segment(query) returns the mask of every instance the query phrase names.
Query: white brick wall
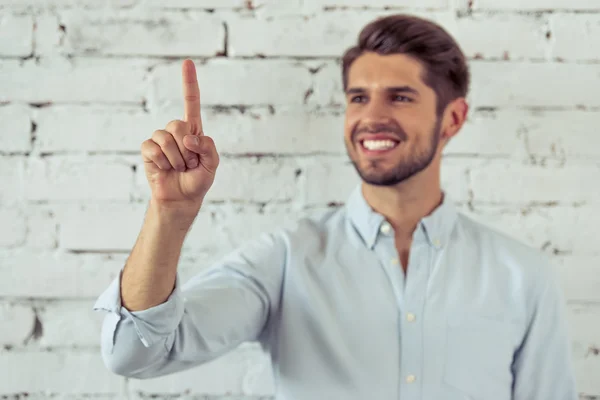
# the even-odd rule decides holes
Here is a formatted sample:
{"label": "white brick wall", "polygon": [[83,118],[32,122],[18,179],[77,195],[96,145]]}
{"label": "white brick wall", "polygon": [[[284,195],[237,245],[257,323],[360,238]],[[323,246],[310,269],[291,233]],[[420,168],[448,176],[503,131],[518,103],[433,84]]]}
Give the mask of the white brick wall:
{"label": "white brick wall", "polygon": [[0,0],[0,311],[0,397],[38,399],[146,399],[150,396],[239,400],[269,399],[273,391],[267,356],[251,343],[200,369],[144,382],[115,377],[103,367],[98,351],[101,315],[90,312],[94,299],[117,274],[138,234],[149,193],[139,154],[140,143],[171,120],[181,118],[180,61],[188,56],[196,61],[202,94],[204,124],[223,157],[217,180],[184,245],[180,269],[185,280],[244,241],[311,211],[326,210],[343,202],[358,178],[346,157],[342,139],[343,107],[338,58],[365,23],[376,17],[400,11],[425,16],[442,24],[456,37],[470,59],[473,76],[471,112],[464,129],[447,149],[441,179],[460,209],[551,254],[558,266],[568,305],[577,377],[582,399],[600,399],[600,251],[598,247],[600,199],[600,95],[600,2],[596,0],[289,0]]}

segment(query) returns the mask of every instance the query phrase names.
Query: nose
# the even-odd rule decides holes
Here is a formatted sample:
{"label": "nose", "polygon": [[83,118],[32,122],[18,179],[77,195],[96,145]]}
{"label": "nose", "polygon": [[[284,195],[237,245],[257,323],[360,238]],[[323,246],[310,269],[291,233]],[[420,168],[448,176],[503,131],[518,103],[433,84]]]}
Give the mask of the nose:
{"label": "nose", "polygon": [[373,98],[367,105],[363,110],[363,114],[361,119],[365,122],[374,122],[383,123],[388,122],[391,118],[391,110],[388,103],[377,98]]}

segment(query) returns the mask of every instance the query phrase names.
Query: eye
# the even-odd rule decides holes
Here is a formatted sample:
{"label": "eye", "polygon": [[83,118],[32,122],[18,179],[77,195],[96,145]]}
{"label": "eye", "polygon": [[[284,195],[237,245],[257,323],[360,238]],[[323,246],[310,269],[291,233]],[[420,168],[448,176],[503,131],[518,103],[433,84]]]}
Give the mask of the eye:
{"label": "eye", "polygon": [[398,95],[397,95],[393,97],[393,101],[406,102],[412,102],[412,99],[406,96]]}
{"label": "eye", "polygon": [[351,97],[350,102],[353,103],[364,103],[362,102],[366,101],[366,97],[361,95],[359,95]]}

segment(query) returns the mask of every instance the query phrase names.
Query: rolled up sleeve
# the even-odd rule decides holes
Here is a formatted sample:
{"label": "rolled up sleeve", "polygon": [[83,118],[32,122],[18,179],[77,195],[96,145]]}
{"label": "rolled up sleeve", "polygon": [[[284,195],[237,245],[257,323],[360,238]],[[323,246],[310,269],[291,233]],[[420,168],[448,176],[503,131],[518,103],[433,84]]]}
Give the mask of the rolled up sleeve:
{"label": "rolled up sleeve", "polygon": [[111,354],[113,350],[115,341],[115,334],[118,322],[124,319],[130,320],[139,339],[144,346],[148,347],[166,338],[176,329],[184,314],[184,304],[181,293],[179,273],[177,277],[175,287],[167,300],[163,303],[145,310],[131,312],[122,305],[120,293],[121,270],[118,275],[104,292],[98,298],[93,308],[97,311],[105,311],[111,314],[106,317],[101,337],[102,343]]}
{"label": "rolled up sleeve", "polygon": [[132,312],[122,306],[120,295],[121,273],[98,298],[93,308],[107,313],[104,319],[101,336],[102,355],[107,368],[117,374],[130,377],[145,378],[160,376],[189,368],[219,357],[246,341],[256,340],[264,330],[269,317],[278,305],[286,253],[284,241],[274,234],[264,234],[257,239],[232,252],[214,265],[197,274],[188,282],[181,284],[179,274],[172,294],[164,303],[145,310]]}

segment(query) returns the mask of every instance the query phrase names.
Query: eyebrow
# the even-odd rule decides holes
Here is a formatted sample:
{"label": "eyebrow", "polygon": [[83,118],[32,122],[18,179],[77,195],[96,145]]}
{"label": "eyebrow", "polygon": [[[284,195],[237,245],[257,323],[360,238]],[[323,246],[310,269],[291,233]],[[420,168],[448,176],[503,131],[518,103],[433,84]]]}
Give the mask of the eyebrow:
{"label": "eyebrow", "polygon": [[[412,87],[408,86],[395,86],[393,87],[389,87],[385,88],[386,93],[387,92],[394,93],[410,93],[418,96],[419,92],[417,90]],[[364,88],[358,87],[354,87],[352,88],[348,88],[345,93],[349,95],[352,94],[364,93],[368,91]]]}

